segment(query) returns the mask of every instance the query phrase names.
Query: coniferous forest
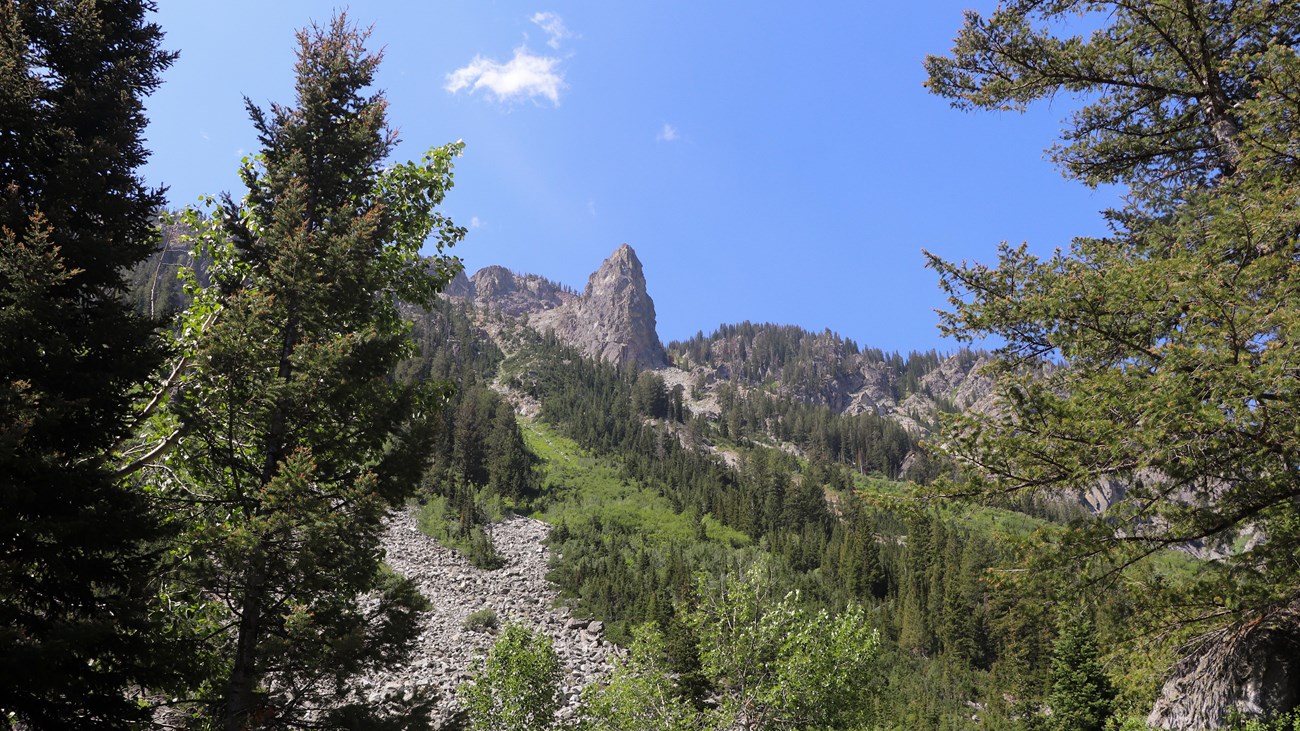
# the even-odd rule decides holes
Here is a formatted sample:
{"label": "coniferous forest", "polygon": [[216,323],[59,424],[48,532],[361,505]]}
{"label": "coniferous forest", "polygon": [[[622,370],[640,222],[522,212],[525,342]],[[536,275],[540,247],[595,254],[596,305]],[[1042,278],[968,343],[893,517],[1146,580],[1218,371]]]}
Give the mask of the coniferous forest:
{"label": "coniferous forest", "polygon": [[[1018,111],[1061,94],[1082,100],[1049,156],[1071,181],[1126,190],[1123,206],[1105,212],[1111,232],[1044,257],[1005,243],[993,264],[925,257],[950,305],[937,316],[954,349],[888,353],[829,331],[743,321],[660,347],[663,364],[600,356],[562,328],[472,294],[455,252],[468,230],[443,212],[463,142],[431,147],[418,162],[391,160],[397,141],[365,23],[346,14],[304,25],[295,40],[292,99],[246,108],[261,148],[238,167],[241,188],[179,211],[143,182],[145,102],[175,58],[150,1],[0,0],[0,625],[0,729],[755,729],[1270,730],[1300,729],[1300,348],[1300,9],[1288,2],[1003,2],[990,14],[967,13],[949,54],[925,58],[928,91],[964,111]],[[386,563],[386,525],[409,510],[423,535],[507,584],[511,566],[493,541],[493,525],[523,515],[547,524],[548,577],[567,612],[617,647],[613,668],[566,698],[563,659],[545,632],[483,612],[472,627],[493,638],[452,697],[363,694],[358,683],[409,663],[431,605],[413,580]],[[590,295],[534,277],[528,290],[567,304]]]}

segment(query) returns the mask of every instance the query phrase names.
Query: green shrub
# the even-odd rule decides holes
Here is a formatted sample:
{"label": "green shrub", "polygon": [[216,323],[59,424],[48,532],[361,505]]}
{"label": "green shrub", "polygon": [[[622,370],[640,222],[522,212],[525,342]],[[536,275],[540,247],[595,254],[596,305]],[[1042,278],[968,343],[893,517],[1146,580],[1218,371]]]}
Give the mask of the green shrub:
{"label": "green shrub", "polygon": [[499,625],[499,619],[495,610],[486,607],[470,614],[466,619],[464,623],[464,628],[473,631],[488,631],[495,630]]}
{"label": "green shrub", "polygon": [[[445,497],[435,495],[429,497],[419,510],[418,525],[421,531],[444,546],[460,553],[475,567],[486,570],[496,569],[504,565],[504,561],[497,553],[482,526],[475,522],[464,521],[459,513],[450,507]],[[499,510],[500,504],[499,499],[494,502],[488,501],[489,506]]]}
{"label": "green shrub", "polygon": [[555,713],[559,710],[562,700],[559,685],[563,670],[549,637],[514,624],[506,627],[483,662],[479,664],[473,676],[473,682],[460,686],[459,693],[463,706],[468,713],[470,731],[544,731],[555,727]]}

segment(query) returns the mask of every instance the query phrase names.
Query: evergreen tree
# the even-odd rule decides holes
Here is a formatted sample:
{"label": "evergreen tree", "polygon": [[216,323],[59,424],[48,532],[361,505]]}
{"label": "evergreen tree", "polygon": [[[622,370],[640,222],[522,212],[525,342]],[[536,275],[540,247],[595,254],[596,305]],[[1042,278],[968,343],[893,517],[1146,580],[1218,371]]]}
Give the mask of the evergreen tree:
{"label": "evergreen tree", "polygon": [[503,399],[498,398],[488,443],[489,452],[487,469],[489,477],[488,484],[501,496],[517,499],[530,493],[535,489],[537,481],[533,471],[534,457],[525,444],[511,405]]}
{"label": "evergreen tree", "polygon": [[145,161],[143,96],[155,89],[175,54],[160,50],[161,31],[146,19],[154,3],[141,0],[100,1],[6,0],[0,3],[0,629],[0,726],[16,721],[37,728],[120,728],[144,713],[132,694],[136,684],[162,684],[168,661],[183,662],[183,651],[168,646],[148,613],[154,595],[151,543],[160,537],[158,519],[130,478],[132,458],[117,451],[133,427],[132,402],[163,356],[150,322],[132,313],[124,297],[123,271],[145,259],[158,243],[152,217],[163,202],[162,190],[146,188],[136,171]]}
{"label": "evergreen tree", "polygon": [[650,371],[642,371],[637,377],[632,393],[632,409],[638,413],[654,418],[665,418],[669,416],[670,402],[665,383],[662,377]]}
{"label": "evergreen tree", "polygon": [[[414,351],[397,300],[427,306],[459,264],[445,253],[426,261],[418,254],[431,232],[439,253],[465,233],[433,210],[450,186],[451,163],[459,144],[432,150],[422,163],[379,167],[396,139],[385,125],[385,99],[367,92],[380,59],[364,50],[365,36],[340,17],[299,33],[295,106],[248,107],[263,151],[240,171],[248,192],[241,204],[226,198],[213,221],[194,221],[212,258],[213,287],[196,293],[183,333],[200,333],[189,345],[196,367],[171,405],[184,436],[158,489],[184,507],[188,542],[176,570],[176,593],[186,592],[211,620],[209,647],[217,676],[202,694],[212,723],[227,730],[294,726],[313,714],[327,725],[365,726],[419,724],[420,707],[398,708],[395,715],[349,695],[350,679],[393,662],[407,653],[422,601],[411,585],[381,571],[380,524],[387,510],[405,500],[420,480],[433,415],[443,398],[438,386],[395,383],[389,374]],[[379,596],[377,605],[360,602],[367,594]]]}
{"label": "evergreen tree", "polygon": [[[1194,582],[1156,584],[1143,608],[1198,607],[1194,616],[1178,616],[1179,624],[1209,633],[1229,621],[1246,632],[1300,600],[1300,568],[1294,559],[1300,535],[1295,506],[1300,487],[1300,383],[1294,372],[1300,357],[1300,272],[1294,264],[1300,220],[1300,169],[1295,152],[1300,139],[1300,10],[1289,2],[1196,0],[1179,3],[1045,2],[1004,2],[988,19],[970,12],[950,57],[929,59],[930,87],[963,108],[1016,109],[1063,91],[1084,99],[1053,154],[1068,175],[1089,184],[1127,184],[1130,206],[1110,213],[1112,235],[1075,240],[1071,249],[1043,259],[1004,244],[998,265],[957,264],[930,257],[954,308],[941,316],[943,331],[961,338],[991,335],[1006,342],[991,370],[1002,406],[998,413],[951,418],[942,442],[967,471],[969,492],[992,499],[1092,488],[1101,479],[1125,481],[1126,495],[1108,509],[1105,521],[1082,521],[1065,535],[1066,548],[1047,551],[1072,578],[1112,579],[1125,567],[1168,547],[1198,540],[1226,547],[1248,525],[1269,539],[1204,567]],[[1069,25],[1080,12],[1105,21],[1092,34],[1079,37]],[[1038,368],[1045,357],[1062,367]]]}
{"label": "evergreen tree", "polygon": [[[1184,192],[1237,174],[1243,162],[1245,139],[1262,130],[1250,130],[1248,105],[1260,96],[1259,80],[1275,75],[1277,63],[1287,63],[1300,38],[1300,16],[1293,4],[1271,0],[1199,0],[1158,4],[1086,0],[1046,3],[1035,0],[1014,0],[1000,4],[987,19],[970,10],[950,55],[927,57],[928,87],[962,109],[1024,110],[1030,103],[1065,91],[1087,98],[1051,155],[1067,174],[1090,185],[1113,183],[1129,185],[1142,203],[1162,210],[1182,199]],[[1068,25],[1080,13],[1106,19],[1104,25],[1087,36],[1076,35]]]}
{"label": "evergreen tree", "polygon": [[1091,619],[1084,613],[1077,616],[1063,618],[1058,628],[1059,634],[1051,663],[1049,705],[1051,712],[1049,726],[1052,731],[1101,731],[1112,712],[1116,691],[1101,667],[1098,657],[1098,648]]}

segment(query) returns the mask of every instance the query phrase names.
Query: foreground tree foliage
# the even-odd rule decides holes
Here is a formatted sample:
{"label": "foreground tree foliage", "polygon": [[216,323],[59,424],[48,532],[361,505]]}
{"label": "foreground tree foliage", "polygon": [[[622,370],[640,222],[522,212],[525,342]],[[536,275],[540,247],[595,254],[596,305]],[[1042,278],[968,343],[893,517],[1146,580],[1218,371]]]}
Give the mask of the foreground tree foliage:
{"label": "foreground tree foliage", "polygon": [[263,147],[260,156],[241,169],[249,193],[240,204],[227,198],[212,219],[190,216],[211,262],[212,287],[197,290],[180,332],[193,365],[159,430],[180,433],[178,447],[154,470],[159,498],[174,505],[186,536],[175,562],[172,601],[190,607],[177,626],[204,638],[212,681],[199,692],[196,714],[202,724],[228,729],[296,727],[304,723],[371,728],[417,727],[422,721],[422,699],[390,714],[347,694],[351,679],[403,658],[424,602],[409,583],[381,570],[380,530],[384,513],[410,496],[423,470],[432,417],[446,396],[438,385],[393,383],[392,368],[414,352],[398,301],[427,306],[460,264],[447,254],[424,260],[418,254],[431,232],[439,253],[465,233],[433,210],[451,184],[451,164],[460,144],[433,149],[422,163],[380,168],[396,137],[385,127],[385,101],[367,92],[380,59],[362,46],[366,37],[341,18],[299,34],[295,107],[248,108]]}
{"label": "foreground tree foliage", "polygon": [[460,695],[468,716],[470,731],[545,731],[556,726],[555,715],[561,706],[562,698],[559,685],[562,675],[562,667],[549,637],[516,624],[511,624],[506,627],[474,674],[472,683],[461,687]]}
{"label": "foreground tree foliage", "polygon": [[[1297,266],[1300,133],[1300,12],[1293,3],[1196,1],[1179,3],[1008,2],[986,19],[970,13],[950,57],[929,59],[930,87],[962,108],[1015,109],[1061,91],[1086,97],[1054,155],[1067,174],[1087,182],[1128,184],[1131,206],[1110,214],[1113,235],[1075,241],[1069,251],[1042,258],[1004,244],[997,267],[930,259],[953,303],[941,327],[961,339],[991,335],[1005,342],[993,371],[1004,408],[1000,413],[953,418],[944,436],[945,446],[969,468],[971,492],[984,497],[1092,488],[1104,479],[1124,485],[1124,497],[1099,520],[1078,524],[1066,537],[1063,558],[1092,578],[1117,578],[1122,568],[1165,548],[1194,543],[1232,549],[1231,558],[1207,564],[1188,582],[1146,588],[1160,593],[1145,606],[1198,633],[1226,625],[1263,628],[1279,622],[1293,627],[1300,602],[1300,568],[1294,560],[1300,545],[1300,421],[1297,365],[1300,361],[1300,270]],[[1062,25],[1080,13],[1104,18],[1104,26],[1085,38],[1060,34]],[[1044,357],[1063,366],[1040,369]]]}
{"label": "foreground tree foliage", "polygon": [[639,731],[643,729],[658,729],[664,731],[703,731],[714,726],[713,714],[700,712],[691,704],[674,681],[667,643],[664,636],[654,624],[645,624],[633,629],[633,640],[627,656],[619,661],[607,683],[590,685],[583,689],[582,720],[580,728],[584,731]]}
{"label": "foreground tree foliage", "polygon": [[879,637],[860,607],[853,605],[834,618],[825,610],[813,611],[794,593],[779,597],[767,563],[760,561],[745,570],[724,575],[718,580],[701,579],[697,586],[698,604],[684,619],[698,637],[701,668],[721,694],[722,728],[796,729],[857,729],[871,718],[871,702],[877,686],[875,671]]}
{"label": "foreground tree foliage", "polygon": [[[1246,146],[1258,140],[1246,107],[1281,89],[1265,89],[1280,80],[1279,66],[1300,38],[1300,16],[1293,3],[1276,0],[1158,2],[1077,0],[1008,0],[986,18],[969,10],[950,56],[927,57],[928,87],[960,108],[1023,111],[1030,103],[1066,92],[1088,99],[1074,115],[1051,156],[1067,175],[1091,185],[1114,183],[1129,185],[1137,202],[1160,210],[1183,199],[1184,194],[1240,172]],[[1103,26],[1085,37],[1069,26],[1092,22]]]}
{"label": "foreground tree foliage", "polygon": [[143,97],[154,89],[175,55],[160,49],[161,31],[146,19],[151,1],[71,2],[5,0],[0,3],[0,629],[0,727],[16,721],[38,728],[119,728],[143,715],[131,692],[138,684],[163,682],[176,652],[151,618],[151,543],[160,536],[158,520],[118,463],[131,459],[116,452],[133,427],[132,404],[163,355],[148,320],[132,313],[123,299],[123,270],[145,259],[157,244],[151,218],[162,202],[162,191],[146,187],[136,172],[148,156],[142,145]]}

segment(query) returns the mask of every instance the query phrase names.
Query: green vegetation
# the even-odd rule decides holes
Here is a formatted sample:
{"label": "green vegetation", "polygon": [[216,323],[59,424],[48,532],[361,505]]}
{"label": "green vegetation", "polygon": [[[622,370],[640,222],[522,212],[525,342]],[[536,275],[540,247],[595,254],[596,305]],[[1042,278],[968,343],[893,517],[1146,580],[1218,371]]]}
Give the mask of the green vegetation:
{"label": "green vegetation", "polygon": [[1102,668],[1092,622],[1086,615],[1073,616],[1065,615],[1060,621],[1052,659],[1048,703],[1052,711],[1048,724],[1051,731],[1102,731],[1113,711],[1115,689]]}
{"label": "green vegetation", "polygon": [[[151,485],[157,499],[169,505],[182,537],[172,549],[165,584],[172,601],[192,608],[178,629],[188,633],[210,678],[189,696],[203,724],[232,731],[266,723],[293,725],[315,716],[335,725],[420,725],[424,709],[338,702],[351,677],[387,666],[407,653],[425,603],[407,580],[393,581],[381,571],[379,541],[385,511],[405,503],[418,481],[444,389],[434,383],[395,383],[388,375],[413,349],[395,299],[429,304],[459,265],[449,254],[427,259],[418,254],[431,235],[437,252],[459,240],[464,233],[433,211],[448,188],[457,144],[432,150],[423,161],[379,169],[393,142],[385,123],[383,98],[368,91],[379,60],[364,50],[365,36],[340,17],[299,34],[296,105],[249,110],[264,149],[240,169],[248,194],[238,204],[227,196],[211,219],[191,211],[187,221],[211,262],[212,287],[191,290],[177,345],[184,359],[184,386],[168,397],[153,429],[177,440]],[[370,608],[360,600],[372,591],[382,599]]]}
{"label": "green vegetation", "polygon": [[[460,144],[433,149],[422,162],[383,167],[392,145],[382,96],[368,89],[379,63],[344,17],[300,33],[295,103],[249,110],[263,149],[239,170],[248,193],[167,224],[169,241],[183,228],[196,248],[148,257],[161,193],[140,187],[142,99],[173,59],[144,17],[151,3],[0,2],[0,341],[0,727],[116,729],[143,726],[160,698],[192,728],[427,728],[427,698],[373,702],[348,695],[359,675],[382,672],[405,658],[428,602],[381,560],[380,531],[388,511],[418,504],[420,529],[487,569],[501,566],[484,526],[515,510],[550,522],[551,576],[573,611],[604,620],[607,638],[631,647],[608,683],[584,690],[581,729],[1136,729],[1180,642],[1216,629],[1242,638],[1293,622],[1300,591],[1298,310],[1300,16],[1284,2],[1191,0],[1180,4],[1003,2],[987,19],[970,12],[950,55],[928,59],[929,87],[961,108],[1015,110],[1063,91],[1083,97],[1053,156],[1071,178],[1128,187],[1128,206],[1108,213],[1113,232],[1044,259],[1005,245],[996,267],[930,259],[953,303],[942,324],[951,335],[1005,342],[989,359],[1000,408],[967,414],[930,388],[936,368],[969,369],[983,352],[886,354],[832,334],[746,322],[669,346],[679,365],[704,368],[690,395],[710,387],[722,413],[706,419],[659,373],[612,367],[545,335],[436,297],[460,266],[445,250],[466,233],[438,212]],[[560,663],[547,637],[510,624],[461,693],[471,729],[548,729],[560,704]],[[889,400],[925,396],[943,415],[943,433],[927,442],[873,412],[846,416],[842,382],[871,374]],[[1300,729],[1293,708],[1247,719],[1223,711],[1223,726],[1244,731]],[[1115,479],[1125,491],[1099,520],[1069,496]],[[496,631],[497,612],[483,607],[464,622],[469,631]],[[155,286],[165,265],[185,270],[184,289]],[[1200,561],[1181,549],[1232,549],[1224,559]],[[1100,28],[1084,38],[1069,31],[1080,12]],[[540,408],[522,421],[504,391]]]}
{"label": "green vegetation", "polygon": [[[1124,581],[1143,581],[1130,627],[1171,626],[1181,642],[1227,628],[1251,635],[1300,602],[1300,567],[1294,560],[1300,533],[1295,500],[1300,493],[1297,349],[1296,199],[1300,182],[1294,151],[1300,138],[1295,91],[1300,74],[1300,17],[1285,3],[1197,1],[1180,4],[1005,2],[987,18],[969,13],[950,56],[927,59],[930,88],[963,109],[1014,110],[1064,92],[1083,100],[1051,155],[1066,175],[1088,185],[1121,184],[1128,192],[1126,208],[1109,212],[1110,236],[1075,239],[1070,249],[1041,259],[1022,247],[1003,246],[996,266],[931,260],[953,307],[941,315],[944,331],[959,338],[995,337],[1004,343],[990,372],[1005,409],[995,414],[967,414],[951,417],[942,440],[966,470],[961,492],[985,500],[1090,488],[1103,479],[1121,479],[1128,489],[1102,520],[1078,521],[1034,550],[1036,576],[1055,573],[1065,584],[1103,594]],[[1193,542],[1228,547],[1247,525],[1269,536],[1249,549],[1155,580],[1126,568],[1149,561],[1164,549]],[[1071,28],[1082,7],[1104,23],[1098,31],[1082,38]]]}
{"label": "green vegetation", "polygon": [[139,684],[160,686],[193,674],[175,637],[164,632],[150,582],[162,517],[145,498],[137,481],[145,449],[123,451],[140,422],[141,393],[152,391],[151,374],[165,356],[149,318],[132,311],[123,297],[125,271],[148,257],[158,238],[151,221],[164,200],[162,191],[144,187],[138,172],[149,156],[143,145],[144,97],[155,89],[176,55],[162,48],[161,29],[146,20],[151,2],[127,0],[118,3],[0,2],[0,310],[0,603],[0,726],[20,723],[42,728],[113,729],[146,716],[137,700]]}
{"label": "green vegetation", "polygon": [[[604,619],[608,637],[629,644],[640,625],[650,622],[669,648],[660,660],[684,681],[677,692],[688,700],[720,691],[703,671],[696,639],[681,610],[698,605],[696,574],[720,576],[733,572],[736,563],[765,562],[778,595],[798,589],[807,611],[841,612],[855,603],[866,606],[867,625],[881,631],[881,646],[872,671],[894,691],[872,700],[879,718],[898,719],[899,728],[970,727],[969,700],[986,699],[980,722],[1008,726],[1031,719],[1022,710],[1045,697],[1054,630],[1045,596],[1022,596],[1018,584],[1003,579],[1020,570],[1018,546],[1053,523],[1003,508],[948,505],[926,508],[912,497],[911,487],[755,444],[739,448],[741,468],[728,471],[698,454],[673,455],[684,426],[670,421],[652,425],[628,409],[637,381],[543,338],[530,343],[502,364],[505,373],[542,403],[542,418],[524,423],[525,440],[541,461],[542,488],[532,505],[552,524],[553,578],[575,610]],[[675,459],[699,460],[716,480],[709,502],[694,503],[681,486],[691,484],[693,467],[664,469]],[[746,506],[733,517],[709,512],[729,490]],[[623,445],[609,444],[617,432],[629,435]],[[834,515],[826,505],[827,494],[837,495]],[[609,415],[622,413],[626,422],[614,422]],[[1013,704],[1000,700],[1012,688]]]}
{"label": "green vegetation", "polygon": [[859,606],[850,606],[834,618],[825,610],[813,611],[793,593],[780,597],[769,567],[760,561],[743,570],[700,581],[695,588],[699,603],[683,618],[697,638],[702,672],[723,695],[719,711],[726,720],[721,727],[777,729],[855,729],[869,720],[878,680],[875,659],[879,638]]}
{"label": "green vegetation", "polygon": [[474,673],[471,683],[461,687],[460,696],[469,717],[469,730],[474,731],[545,731],[555,726],[554,716],[561,703],[560,687],[561,667],[549,637],[529,630],[517,624],[511,624],[504,629],[487,656]]}
{"label": "green vegetation", "polygon": [[[437,540],[443,545],[458,551],[473,565],[481,569],[489,570],[498,568],[503,565],[503,560],[496,552],[483,527],[484,523],[501,519],[502,513],[483,508],[483,503],[498,504],[489,493],[462,490],[457,492],[457,496],[467,496],[467,501],[453,504],[448,498],[435,494],[427,497],[419,509],[418,526],[423,533]],[[474,497],[481,495],[488,499],[481,502]]]}
{"label": "green vegetation", "polygon": [[673,681],[673,669],[666,660],[669,650],[665,636],[652,624],[645,624],[632,629],[633,640],[626,658],[620,660],[607,683],[588,686],[583,691],[581,728],[585,731],[639,731],[650,728],[672,731],[701,731],[718,726],[713,712],[697,710],[683,694],[678,684]]}
{"label": "green vegetation", "polygon": [[484,608],[471,613],[466,619],[464,623],[465,628],[472,631],[494,631],[499,625],[499,619],[496,611],[490,608]]}

